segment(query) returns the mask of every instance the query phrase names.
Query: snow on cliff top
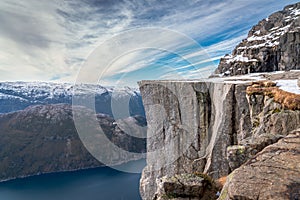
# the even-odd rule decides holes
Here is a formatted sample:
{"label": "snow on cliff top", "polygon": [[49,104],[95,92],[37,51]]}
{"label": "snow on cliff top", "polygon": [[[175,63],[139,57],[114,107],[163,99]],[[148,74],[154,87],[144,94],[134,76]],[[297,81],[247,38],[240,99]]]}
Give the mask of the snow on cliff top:
{"label": "snow on cliff top", "polygon": [[300,89],[297,84],[297,81],[299,80],[278,80],[274,82],[277,82],[277,86],[279,86],[279,88],[285,91],[297,94],[300,94]]}
{"label": "snow on cliff top", "polygon": [[[276,75],[278,75],[282,74],[283,75],[287,73],[283,71],[274,71],[276,72],[266,73],[253,73],[245,75],[217,78],[221,81],[223,81],[226,83],[231,83],[235,84],[244,83],[255,81],[260,81],[267,80],[269,79],[264,76],[267,75],[270,77],[275,77],[270,79],[275,82],[276,82],[279,89],[296,94],[300,94],[300,89],[297,83],[298,79],[294,77],[289,79],[290,78],[276,78]],[[300,70],[293,70],[288,73],[300,73]]]}

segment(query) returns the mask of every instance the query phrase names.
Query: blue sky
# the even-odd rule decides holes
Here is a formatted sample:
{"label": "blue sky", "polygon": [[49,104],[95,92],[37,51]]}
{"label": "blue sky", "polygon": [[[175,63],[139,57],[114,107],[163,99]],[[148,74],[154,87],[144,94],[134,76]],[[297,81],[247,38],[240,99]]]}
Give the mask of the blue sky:
{"label": "blue sky", "polygon": [[[102,43],[130,31],[134,42],[134,30],[152,27],[166,29],[195,41],[200,45],[195,46],[193,42],[182,45],[182,40],[179,36],[167,40],[159,35],[154,35],[149,32],[144,37],[149,47],[153,46],[151,42],[164,45],[165,49],[140,49],[130,52],[125,52],[118,60],[114,60],[107,71],[107,66],[96,66],[95,70],[103,72],[99,82],[105,85],[134,85],[136,81],[143,79],[155,79],[200,78],[205,77],[215,69],[221,56],[232,51],[235,45],[247,36],[249,29],[259,21],[274,12],[280,10],[286,5],[298,2],[291,0],[280,1],[276,0],[254,0],[250,1],[242,0],[226,0],[222,1],[210,0],[146,0],[54,0],[50,1],[42,0],[29,0],[25,1],[13,0],[1,0],[0,8],[0,81],[44,81],[75,82],[80,70],[89,56],[97,47],[101,48]],[[114,54],[114,49],[108,48],[107,53]],[[183,52],[184,58],[178,55],[178,51]]]}

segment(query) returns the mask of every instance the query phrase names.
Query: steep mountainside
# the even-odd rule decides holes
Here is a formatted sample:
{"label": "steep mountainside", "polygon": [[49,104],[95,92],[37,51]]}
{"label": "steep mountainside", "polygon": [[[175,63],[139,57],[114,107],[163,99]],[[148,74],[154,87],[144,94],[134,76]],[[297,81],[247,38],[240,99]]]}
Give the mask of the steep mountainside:
{"label": "steep mountainside", "polygon": [[[300,127],[300,110],[291,110],[276,101],[277,96],[267,95],[259,90],[268,90],[264,85],[275,86],[268,82],[264,82],[251,86],[251,81],[243,81],[239,79],[214,79],[205,81],[140,81],[140,87],[145,107],[148,125],[147,152],[147,165],[143,172],[140,187],[142,198],[147,200],[159,198],[160,186],[165,184],[158,182],[174,176],[184,174],[204,173],[216,179],[227,175],[233,170],[239,167],[245,162],[267,146],[274,143],[294,130]],[[247,93],[248,89],[254,87],[256,91]],[[300,102],[291,101],[299,106]],[[186,196],[182,199],[188,199],[192,196]],[[282,99],[289,94],[285,93]]]}
{"label": "steep mountainside", "polygon": [[267,18],[261,21],[249,31],[248,38],[243,40],[234,50],[231,55],[227,55],[221,59],[219,66],[215,72],[215,74],[222,75],[238,75],[259,72],[267,72],[283,70],[291,70],[300,69],[300,3],[297,4],[286,6],[283,11],[276,12]]}
{"label": "steep mountainside", "polygon": [[[0,115],[0,156],[1,160],[0,165],[0,181],[3,180],[43,173],[66,171],[87,168],[97,167],[102,165],[86,150],[79,137],[74,125],[72,111],[72,106],[65,104],[57,104],[55,105],[45,105],[31,106],[22,111]],[[97,114],[97,121],[110,141],[124,150],[132,152],[145,152],[145,140],[129,136],[128,134],[124,133],[110,116],[102,114]],[[129,125],[138,124],[141,126],[147,126],[142,117],[136,116],[123,120]],[[82,107],[75,107],[78,113],[92,117],[89,110]],[[135,158],[127,158],[120,156],[120,162],[128,161]],[[105,147],[98,147],[104,155],[106,152]]]}
{"label": "steep mountainside", "polygon": [[15,111],[22,110],[31,105],[35,105],[56,104],[61,103],[72,104],[72,97],[74,89],[76,89],[76,95],[81,95],[84,99],[84,95],[88,95],[91,93],[95,93],[95,104],[96,112],[106,114],[112,116],[111,102],[112,96],[118,101],[118,99],[121,99],[125,96],[129,96],[130,100],[129,105],[129,109],[131,116],[138,115],[145,116],[140,93],[130,88],[125,88],[121,90],[117,90],[113,88],[106,88],[99,85],[95,85],[83,84],[75,87],[71,84],[64,83],[60,84],[56,83],[28,82],[0,82],[0,113],[6,113]]}

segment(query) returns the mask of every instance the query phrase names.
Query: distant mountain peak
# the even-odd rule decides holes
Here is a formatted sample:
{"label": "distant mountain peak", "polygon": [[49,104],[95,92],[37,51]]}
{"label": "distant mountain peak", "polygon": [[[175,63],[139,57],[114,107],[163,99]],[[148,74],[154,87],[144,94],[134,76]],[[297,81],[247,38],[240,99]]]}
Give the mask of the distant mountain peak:
{"label": "distant mountain peak", "polygon": [[258,72],[265,72],[300,69],[300,3],[296,3],[285,7],[284,10],[274,13],[267,18],[262,20],[249,31],[248,37],[239,44],[236,47],[230,55],[225,55],[220,61],[220,63],[215,73],[222,76],[226,76],[239,75]]}

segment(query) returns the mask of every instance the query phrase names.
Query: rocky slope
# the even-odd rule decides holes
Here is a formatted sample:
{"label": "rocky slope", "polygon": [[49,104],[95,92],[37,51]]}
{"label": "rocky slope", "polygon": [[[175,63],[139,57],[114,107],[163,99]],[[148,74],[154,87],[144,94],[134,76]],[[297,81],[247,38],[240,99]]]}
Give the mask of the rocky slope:
{"label": "rocky slope", "polygon": [[292,200],[299,199],[300,195],[300,168],[299,164],[300,158],[300,130],[298,130],[276,143],[267,147],[250,160],[244,165],[236,170],[227,178],[228,180],[221,193],[220,200],[241,199],[287,199]]}
{"label": "rocky slope", "polygon": [[293,5],[287,6],[281,11],[275,13],[268,17],[268,18],[261,21],[249,31],[248,38],[243,40],[233,51],[231,55],[227,55],[221,59],[219,66],[215,72],[215,74],[228,76],[245,74],[257,72],[267,72],[283,70],[287,70],[300,69],[300,3],[298,3]]}
{"label": "rocky slope", "polygon": [[252,82],[237,80],[178,81],[146,81],[140,82],[140,88],[143,98],[148,123],[147,160],[147,166],[143,172],[140,189],[143,198],[148,200],[158,198],[158,187],[157,182],[159,178],[189,173],[203,172],[216,179],[227,175],[233,170],[241,165],[269,144],[274,143],[295,129],[300,127],[300,110],[293,111],[286,109],[272,98],[259,93],[255,93],[247,95],[246,91]]}
{"label": "rocky slope", "polygon": [[[66,104],[57,104],[55,105],[43,105],[31,106],[22,111],[0,115],[0,155],[1,159],[0,166],[0,181],[20,177],[44,173],[66,171],[103,166],[102,164],[93,157],[86,149],[81,141],[74,125],[71,106]],[[110,116],[102,114],[97,114],[97,121],[110,141],[124,150],[132,152],[145,152],[145,140],[132,137],[125,133],[121,129]],[[138,124],[141,126],[147,126],[142,117],[136,116],[123,120],[129,125]],[[93,117],[88,109],[81,107],[72,107],[84,116]],[[138,158],[130,158],[118,157],[122,162]],[[105,147],[96,147],[105,155]]]}
{"label": "rocky slope", "polygon": [[27,107],[33,105],[40,105],[64,103],[67,104],[72,104],[72,95],[81,96],[84,101],[85,96],[94,93],[95,97],[95,108],[97,113],[101,113],[113,116],[113,112],[111,107],[112,97],[113,96],[115,102],[125,97],[130,99],[129,104],[129,111],[131,116],[138,115],[145,116],[141,97],[138,91],[130,88],[117,89],[108,87],[106,88],[99,85],[82,84],[74,86],[74,85],[66,83],[56,83],[34,82],[0,82],[0,113],[6,113],[25,109]]}

